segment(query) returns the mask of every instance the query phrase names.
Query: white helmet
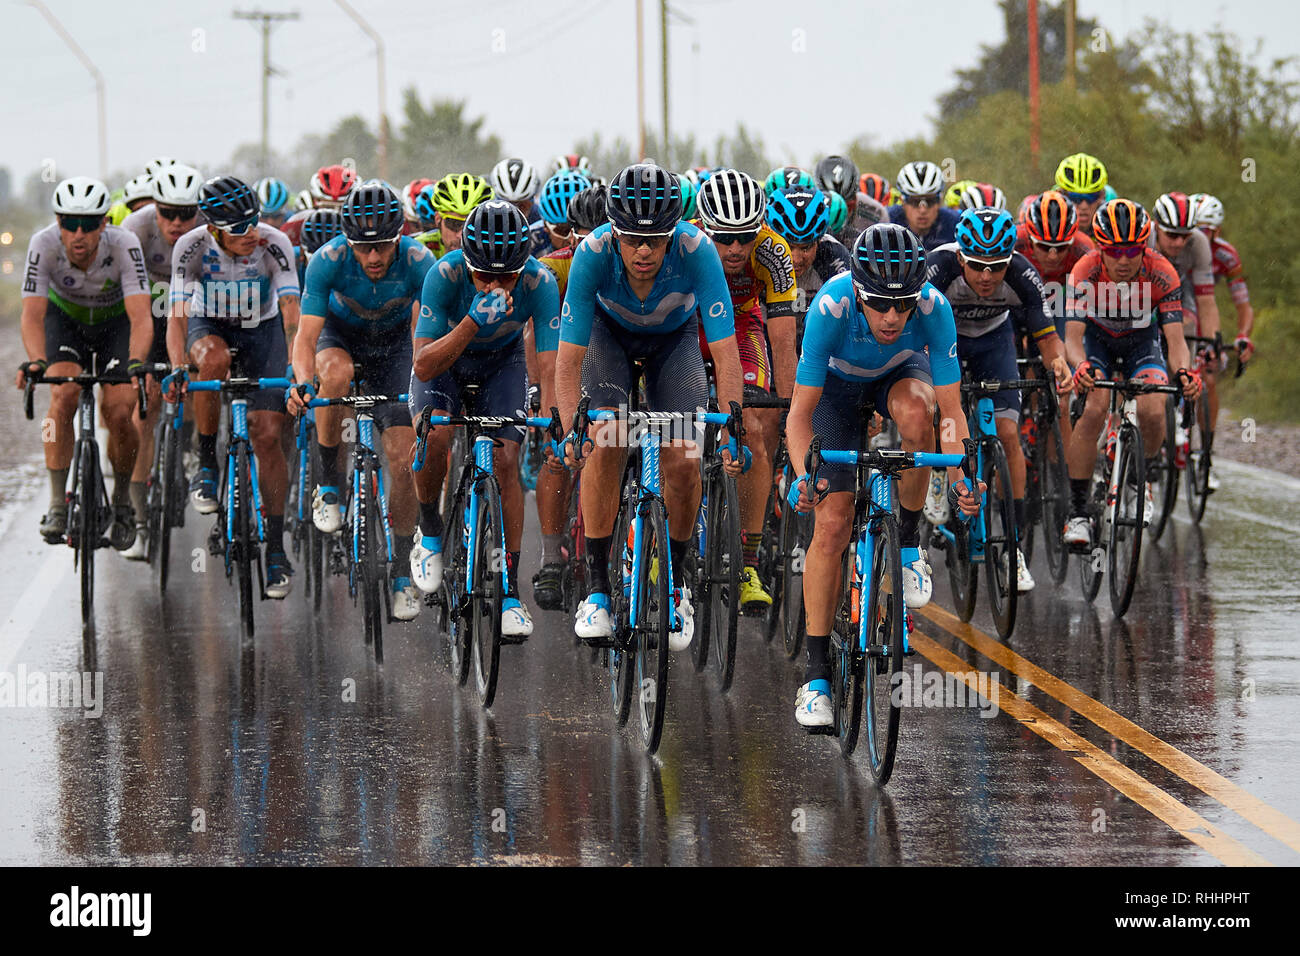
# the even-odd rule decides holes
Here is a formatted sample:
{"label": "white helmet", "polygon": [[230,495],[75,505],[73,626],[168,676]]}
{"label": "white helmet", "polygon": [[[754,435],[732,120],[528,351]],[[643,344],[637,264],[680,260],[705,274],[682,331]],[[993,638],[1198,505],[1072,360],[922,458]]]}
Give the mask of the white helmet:
{"label": "white helmet", "polygon": [[700,219],[710,232],[744,232],[759,229],[763,222],[766,204],[766,196],[760,184],[748,174],[732,169],[723,169],[713,174],[700,186],[697,201]]}
{"label": "white helmet", "polygon": [[127,204],[142,199],[150,199],[152,195],[152,176],[147,173],[135,176],[126,183],[123,188],[123,202]]}
{"label": "white helmet", "polygon": [[517,202],[533,198],[538,189],[539,179],[537,171],[533,165],[526,160],[515,157],[500,160],[489,173],[488,182],[496,197],[513,202]]}
{"label": "white helmet", "polygon": [[[549,170],[549,175],[569,169],[576,169],[586,174],[591,174],[590,162],[587,156],[576,154],[560,154],[553,159]],[[647,158],[644,162],[654,162]]]}
{"label": "white helmet", "polygon": [[151,195],[154,201],[168,205],[187,206],[197,205],[203,180],[200,172],[192,167],[178,163],[167,167],[156,173],[152,181]]}
{"label": "white helmet", "polygon": [[294,212],[316,208],[316,200],[310,189],[304,189],[297,194],[294,201]]}
{"label": "white helmet", "polygon": [[1221,227],[1225,216],[1225,212],[1222,202],[1217,197],[1210,194],[1198,194],[1191,196],[1192,202],[1198,202],[1195,221],[1197,226],[1208,226],[1214,228]]}
{"label": "white helmet", "polygon": [[914,161],[906,164],[900,169],[895,180],[895,184],[901,195],[905,198],[916,196],[941,196],[944,189],[944,177],[941,168],[936,164],[926,161]]}
{"label": "white helmet", "polygon": [[103,183],[89,177],[79,176],[67,179],[59,183],[55,190],[53,198],[53,210],[56,214],[79,215],[105,215],[110,207],[110,198],[108,189]]}
{"label": "white helmet", "polygon": [[146,163],[144,167],[144,171],[146,175],[151,176],[155,175],[158,171],[169,166],[178,164],[176,160],[170,157],[162,156],[153,159]]}

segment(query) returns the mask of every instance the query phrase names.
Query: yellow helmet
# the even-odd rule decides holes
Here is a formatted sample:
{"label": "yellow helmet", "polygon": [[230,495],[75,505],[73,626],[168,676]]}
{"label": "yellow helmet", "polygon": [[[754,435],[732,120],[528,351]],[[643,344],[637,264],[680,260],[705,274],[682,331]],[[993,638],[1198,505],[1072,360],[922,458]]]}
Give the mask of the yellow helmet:
{"label": "yellow helmet", "polygon": [[957,208],[961,206],[961,197],[968,187],[978,184],[975,180],[967,179],[963,179],[952,184],[945,193],[944,198],[944,203],[946,207]]}
{"label": "yellow helmet", "polygon": [[1057,168],[1055,176],[1055,183],[1058,189],[1067,193],[1089,194],[1103,191],[1108,181],[1106,168],[1099,160],[1089,154],[1077,153],[1063,159]]}
{"label": "yellow helmet", "polygon": [[471,211],[479,204],[493,198],[493,190],[483,178],[466,173],[447,175],[435,184],[432,192],[431,203],[435,211],[444,216],[460,219],[466,219]]}

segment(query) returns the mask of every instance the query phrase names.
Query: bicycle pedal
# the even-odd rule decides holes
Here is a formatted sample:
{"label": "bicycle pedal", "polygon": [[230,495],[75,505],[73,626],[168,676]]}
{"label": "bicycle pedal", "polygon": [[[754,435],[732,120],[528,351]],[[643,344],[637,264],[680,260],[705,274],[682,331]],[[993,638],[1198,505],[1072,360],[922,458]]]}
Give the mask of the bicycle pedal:
{"label": "bicycle pedal", "polygon": [[576,639],[586,646],[598,649],[612,649],[615,645],[613,637],[579,637]]}

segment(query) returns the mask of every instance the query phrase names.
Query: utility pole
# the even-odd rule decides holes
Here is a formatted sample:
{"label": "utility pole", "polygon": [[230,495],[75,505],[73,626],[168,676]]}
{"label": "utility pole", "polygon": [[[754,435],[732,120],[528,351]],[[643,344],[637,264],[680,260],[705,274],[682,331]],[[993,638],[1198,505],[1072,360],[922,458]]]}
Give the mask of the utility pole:
{"label": "utility pole", "polygon": [[693,26],[696,22],[670,6],[667,0],[660,0],[661,7],[660,18],[662,46],[662,86],[663,156],[661,162],[666,165],[671,163],[669,123],[670,119],[669,43],[668,15]]}
{"label": "utility pole", "polygon": [[91,74],[95,84],[97,98],[99,169],[101,178],[106,178],[108,174],[106,128],[106,96],[103,75],[41,0],[25,0],[28,4],[40,12]]}
{"label": "utility pole", "polygon": [[636,30],[636,77],[637,99],[638,151],[638,160],[643,161],[646,155],[645,144],[644,89],[644,59],[643,0],[635,0]]}
{"label": "utility pole", "polygon": [[242,11],[237,10],[233,12],[233,18],[250,21],[260,21],[262,36],[262,102],[261,125],[261,171],[263,175],[269,174],[269,84],[272,74],[276,72],[270,63],[270,36],[272,27],[279,22],[300,19],[298,11],[288,12]]}
{"label": "utility pole", "polygon": [[346,0],[335,1],[375,43],[378,69],[378,100],[379,104],[377,158],[379,179],[388,180],[388,149],[389,131],[386,110],[386,78],[385,55],[383,40],[377,31],[366,22]]}
{"label": "utility pole", "polygon": [[1065,0],[1064,8],[1066,56],[1065,67],[1065,79],[1067,88],[1072,94],[1075,90],[1076,30],[1075,17],[1075,0]]}
{"label": "utility pole", "polygon": [[1028,0],[1028,76],[1030,127],[1030,147],[1032,168],[1036,177],[1039,171],[1040,137],[1039,82],[1039,45],[1037,0]]}

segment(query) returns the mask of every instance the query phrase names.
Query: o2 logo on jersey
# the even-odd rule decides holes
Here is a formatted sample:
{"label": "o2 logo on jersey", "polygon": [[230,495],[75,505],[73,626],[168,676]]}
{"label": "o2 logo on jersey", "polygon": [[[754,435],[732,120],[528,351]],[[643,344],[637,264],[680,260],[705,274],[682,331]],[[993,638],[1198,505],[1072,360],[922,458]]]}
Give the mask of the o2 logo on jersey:
{"label": "o2 logo on jersey", "polygon": [[716,301],[709,309],[709,318],[718,318],[724,315],[726,310],[726,306],[724,302],[720,301]]}
{"label": "o2 logo on jersey", "polygon": [[553,330],[559,330],[561,323],[560,317],[558,315],[551,319],[549,323],[549,327]]}
{"label": "o2 logo on jersey", "polygon": [[573,322],[572,314],[569,302],[568,303],[567,298],[562,307],[561,315],[561,319],[572,324]]}

